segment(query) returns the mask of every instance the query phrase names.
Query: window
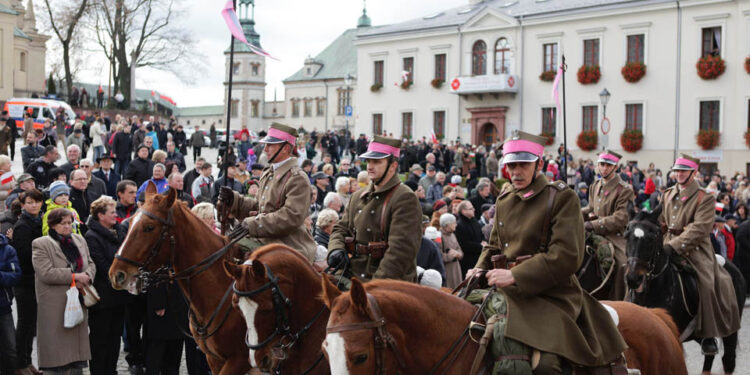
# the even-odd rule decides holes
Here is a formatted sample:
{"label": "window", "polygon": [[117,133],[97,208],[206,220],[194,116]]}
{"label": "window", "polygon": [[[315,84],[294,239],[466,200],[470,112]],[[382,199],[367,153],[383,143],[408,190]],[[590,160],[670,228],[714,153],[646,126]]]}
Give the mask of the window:
{"label": "window", "polygon": [[258,76],[259,74],[259,70],[260,64],[258,63],[251,63],[251,72],[252,76]]}
{"label": "window", "polygon": [[384,77],[384,62],[381,60],[377,61],[375,61],[373,65],[374,69],[374,73],[373,82],[375,84],[383,85]]}
{"label": "window", "polygon": [[340,115],[345,115],[345,108],[349,105],[350,101],[351,89],[342,88],[338,89],[337,114]]}
{"label": "window", "polygon": [[643,63],[645,61],[644,56],[644,48],[645,34],[639,34],[637,35],[629,35],[627,38],[627,62],[639,62]]}
{"label": "window", "polygon": [[556,109],[554,106],[549,108],[542,108],[542,132],[549,135],[556,136]]}
{"label": "window", "polygon": [[292,108],[292,117],[298,117],[300,116],[299,99],[293,99],[291,100]]}
{"label": "window", "polygon": [[234,99],[231,100],[230,110],[230,114],[232,118],[234,118],[238,117],[238,113],[239,101],[240,100]]}
{"label": "window", "polygon": [[[206,124],[206,120],[202,120],[202,124],[205,125]],[[189,126],[189,121],[188,124]]]}
{"label": "window", "polygon": [[475,42],[472,49],[472,75],[486,75],[486,43],[480,39],[479,41]]}
{"label": "window", "polygon": [[383,115],[380,113],[375,113],[377,114],[373,114],[373,134],[378,135],[382,134],[383,130]]}
{"label": "window", "polygon": [[187,125],[190,125],[190,120],[188,120],[187,123]]}
{"label": "window", "polygon": [[251,106],[251,117],[255,118],[259,117],[259,101],[257,100],[253,100],[250,102]]}
{"label": "window", "polygon": [[304,117],[312,117],[312,113],[313,107],[312,99],[305,99],[304,102]]}
{"label": "window", "polygon": [[408,72],[408,82],[413,83],[414,69],[414,58],[412,57],[406,57],[404,58],[403,59],[403,71]]}
{"label": "window", "polygon": [[549,43],[543,45],[543,67],[544,71],[556,71],[557,69],[558,43]]}
{"label": "window", "polygon": [[583,58],[584,62],[584,65],[589,66],[594,66],[599,65],[599,39],[589,39],[583,41],[584,45],[584,54]]}
{"label": "window", "polygon": [[445,136],[445,125],[446,111],[433,111],[433,129],[435,136],[439,139],[443,139]]}
{"label": "window", "polygon": [[435,73],[434,78],[439,80],[446,81],[446,54],[435,54]]}
{"label": "window", "polygon": [[240,63],[234,63],[233,68],[233,74],[236,75],[240,74]]}
{"label": "window", "polygon": [[719,125],[720,103],[717,99],[716,101],[700,101],[700,130],[708,129],[719,130]]}
{"label": "window", "polygon": [[412,112],[406,112],[402,113],[402,137],[407,138],[412,138],[413,120],[413,116]]}
{"label": "window", "polygon": [[597,120],[598,116],[598,106],[582,106],[582,131],[596,131]]}
{"label": "window", "polygon": [[747,125],[747,129],[750,130],[750,100],[748,100],[748,113],[747,111],[748,118]]}
{"label": "window", "polygon": [[25,52],[21,52],[20,54],[19,69],[21,72],[25,72],[26,70],[26,54]]}
{"label": "window", "polygon": [[716,56],[721,56],[721,27],[711,27],[709,28],[702,28],[702,58],[709,55]]}
{"label": "window", "polygon": [[496,41],[495,47],[495,65],[494,74],[510,74],[509,66],[510,50],[508,42],[506,38],[501,38]]}
{"label": "window", "polygon": [[316,103],[317,109],[317,116],[324,116],[325,114],[325,99],[319,98],[318,98]]}
{"label": "window", "polygon": [[639,104],[626,104],[626,117],[625,126],[627,130],[643,130],[643,104],[637,103]]}

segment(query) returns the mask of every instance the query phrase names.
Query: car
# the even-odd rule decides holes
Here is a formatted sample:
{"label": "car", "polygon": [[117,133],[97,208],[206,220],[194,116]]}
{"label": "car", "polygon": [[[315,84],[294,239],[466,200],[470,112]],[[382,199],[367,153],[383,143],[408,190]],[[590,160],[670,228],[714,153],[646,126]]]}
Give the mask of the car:
{"label": "car", "polygon": [[[196,129],[192,128],[185,128],[184,131],[186,135],[187,141],[187,146],[190,147],[191,145],[191,138]],[[208,133],[206,130],[200,129],[200,131],[204,136],[204,147],[209,147],[211,143],[210,136],[209,138]]]}

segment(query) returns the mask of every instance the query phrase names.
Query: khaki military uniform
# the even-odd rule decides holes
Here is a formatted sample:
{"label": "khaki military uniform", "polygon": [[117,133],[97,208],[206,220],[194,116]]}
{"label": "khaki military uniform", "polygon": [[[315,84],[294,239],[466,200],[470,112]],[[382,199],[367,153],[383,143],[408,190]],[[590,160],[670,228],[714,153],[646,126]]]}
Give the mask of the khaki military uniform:
{"label": "khaki military uniform", "polygon": [[[329,241],[328,251],[346,248],[345,237],[353,237],[356,244],[362,246],[374,242],[386,241],[388,246],[382,258],[378,260],[367,254],[354,254],[351,260],[351,271],[353,276],[366,281],[373,279],[392,279],[416,281],[416,258],[421,242],[421,209],[416,195],[406,186],[402,184],[398,175],[394,175],[382,188],[376,189],[374,184],[353,194],[341,220],[335,225]],[[388,203],[383,212],[383,204],[388,193],[393,189]],[[385,230],[381,232],[381,219]]]}
{"label": "khaki military uniform", "polygon": [[[610,316],[598,301],[582,290],[575,276],[583,258],[584,250],[584,232],[579,200],[576,194],[561,182],[549,183],[544,176],[538,175],[533,183],[523,190],[517,190],[511,184],[502,192],[496,203],[496,213],[489,243],[483,250],[476,267],[491,270],[491,254],[505,254],[511,262],[519,256],[534,255],[529,259],[511,269],[516,284],[498,289],[507,296],[508,312],[508,321],[506,337],[516,340],[541,351],[558,355],[575,364],[588,367],[603,366],[619,358],[626,347]],[[550,225],[547,238],[541,238],[551,190],[557,190],[550,213]],[[546,249],[541,253],[540,241],[545,241]]]}
{"label": "khaki military uniform", "polygon": [[625,274],[624,269],[627,260],[626,251],[626,240],[623,234],[626,229],[629,218],[627,207],[628,203],[633,201],[635,195],[631,186],[622,180],[619,175],[613,172],[613,176],[606,184],[602,178],[594,182],[589,189],[589,205],[581,210],[585,215],[594,214],[599,218],[591,221],[593,233],[603,236],[612,243],[614,250],[615,263],[616,269],[612,276],[615,280],[615,285],[608,299],[617,300],[624,300],[626,289],[624,278]]}
{"label": "khaki military uniform", "polygon": [[[695,336],[704,338],[717,337],[725,337],[737,331],[740,327],[740,318],[734,289],[730,275],[717,263],[709,235],[714,223],[715,197],[699,187],[697,181],[693,181],[681,192],[676,185],[666,190],[663,197],[663,210],[659,221],[668,228],[663,241],[687,259],[696,271],[698,276],[698,290],[700,300],[695,331]],[[703,199],[697,199],[701,194]]]}
{"label": "khaki military uniform", "polygon": [[257,239],[261,244],[276,243],[283,243],[303,254],[307,259],[313,262],[315,258],[316,244],[304,224],[304,220],[308,215],[311,197],[310,184],[306,174],[299,167],[296,158],[292,157],[275,170],[272,166],[265,169],[259,181],[259,189],[257,198],[245,197],[235,191],[230,212],[237,218],[244,221],[243,225],[247,227],[249,231],[248,236]]}

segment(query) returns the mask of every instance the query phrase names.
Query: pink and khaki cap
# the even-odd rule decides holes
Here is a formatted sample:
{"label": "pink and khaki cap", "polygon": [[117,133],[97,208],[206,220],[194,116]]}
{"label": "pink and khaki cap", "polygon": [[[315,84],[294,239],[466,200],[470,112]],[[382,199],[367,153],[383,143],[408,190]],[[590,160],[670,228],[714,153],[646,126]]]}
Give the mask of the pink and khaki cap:
{"label": "pink and khaki cap", "polygon": [[401,140],[375,135],[373,141],[370,142],[366,153],[359,156],[360,159],[382,159],[392,155],[397,158],[400,156]]}
{"label": "pink and khaki cap", "polygon": [[622,157],[623,156],[611,150],[606,150],[606,151],[600,154],[599,154],[597,163],[605,163],[613,165],[617,165]]}
{"label": "pink and khaki cap", "polygon": [[280,123],[274,122],[270,126],[266,137],[259,141],[261,143],[275,144],[287,142],[294,146],[296,144],[296,140],[298,136],[297,130],[291,127]]}
{"label": "pink and khaki cap", "polygon": [[541,158],[543,154],[544,148],[547,138],[516,130],[512,134],[510,138],[503,143],[503,156],[501,164],[521,162],[535,162]]}
{"label": "pink and khaki cap", "polygon": [[680,158],[677,158],[671,170],[698,170],[699,168],[700,160],[685,154],[681,154]]}

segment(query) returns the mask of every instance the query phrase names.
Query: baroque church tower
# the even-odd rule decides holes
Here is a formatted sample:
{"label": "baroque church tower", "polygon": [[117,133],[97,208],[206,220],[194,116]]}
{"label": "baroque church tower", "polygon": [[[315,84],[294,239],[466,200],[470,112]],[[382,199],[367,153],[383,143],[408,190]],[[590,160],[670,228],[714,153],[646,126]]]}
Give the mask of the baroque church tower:
{"label": "baroque church tower", "polygon": [[[230,122],[232,129],[239,129],[243,126],[258,133],[263,127],[263,113],[265,97],[265,82],[266,57],[253,53],[244,43],[234,40],[234,65],[230,67],[230,48],[225,49],[225,101],[227,96],[230,69],[233,69],[233,78],[231,98]],[[237,14],[245,36],[248,42],[256,46],[261,47],[259,34],[255,31],[254,8],[255,0],[237,0]],[[226,101],[224,107],[226,112]]]}

